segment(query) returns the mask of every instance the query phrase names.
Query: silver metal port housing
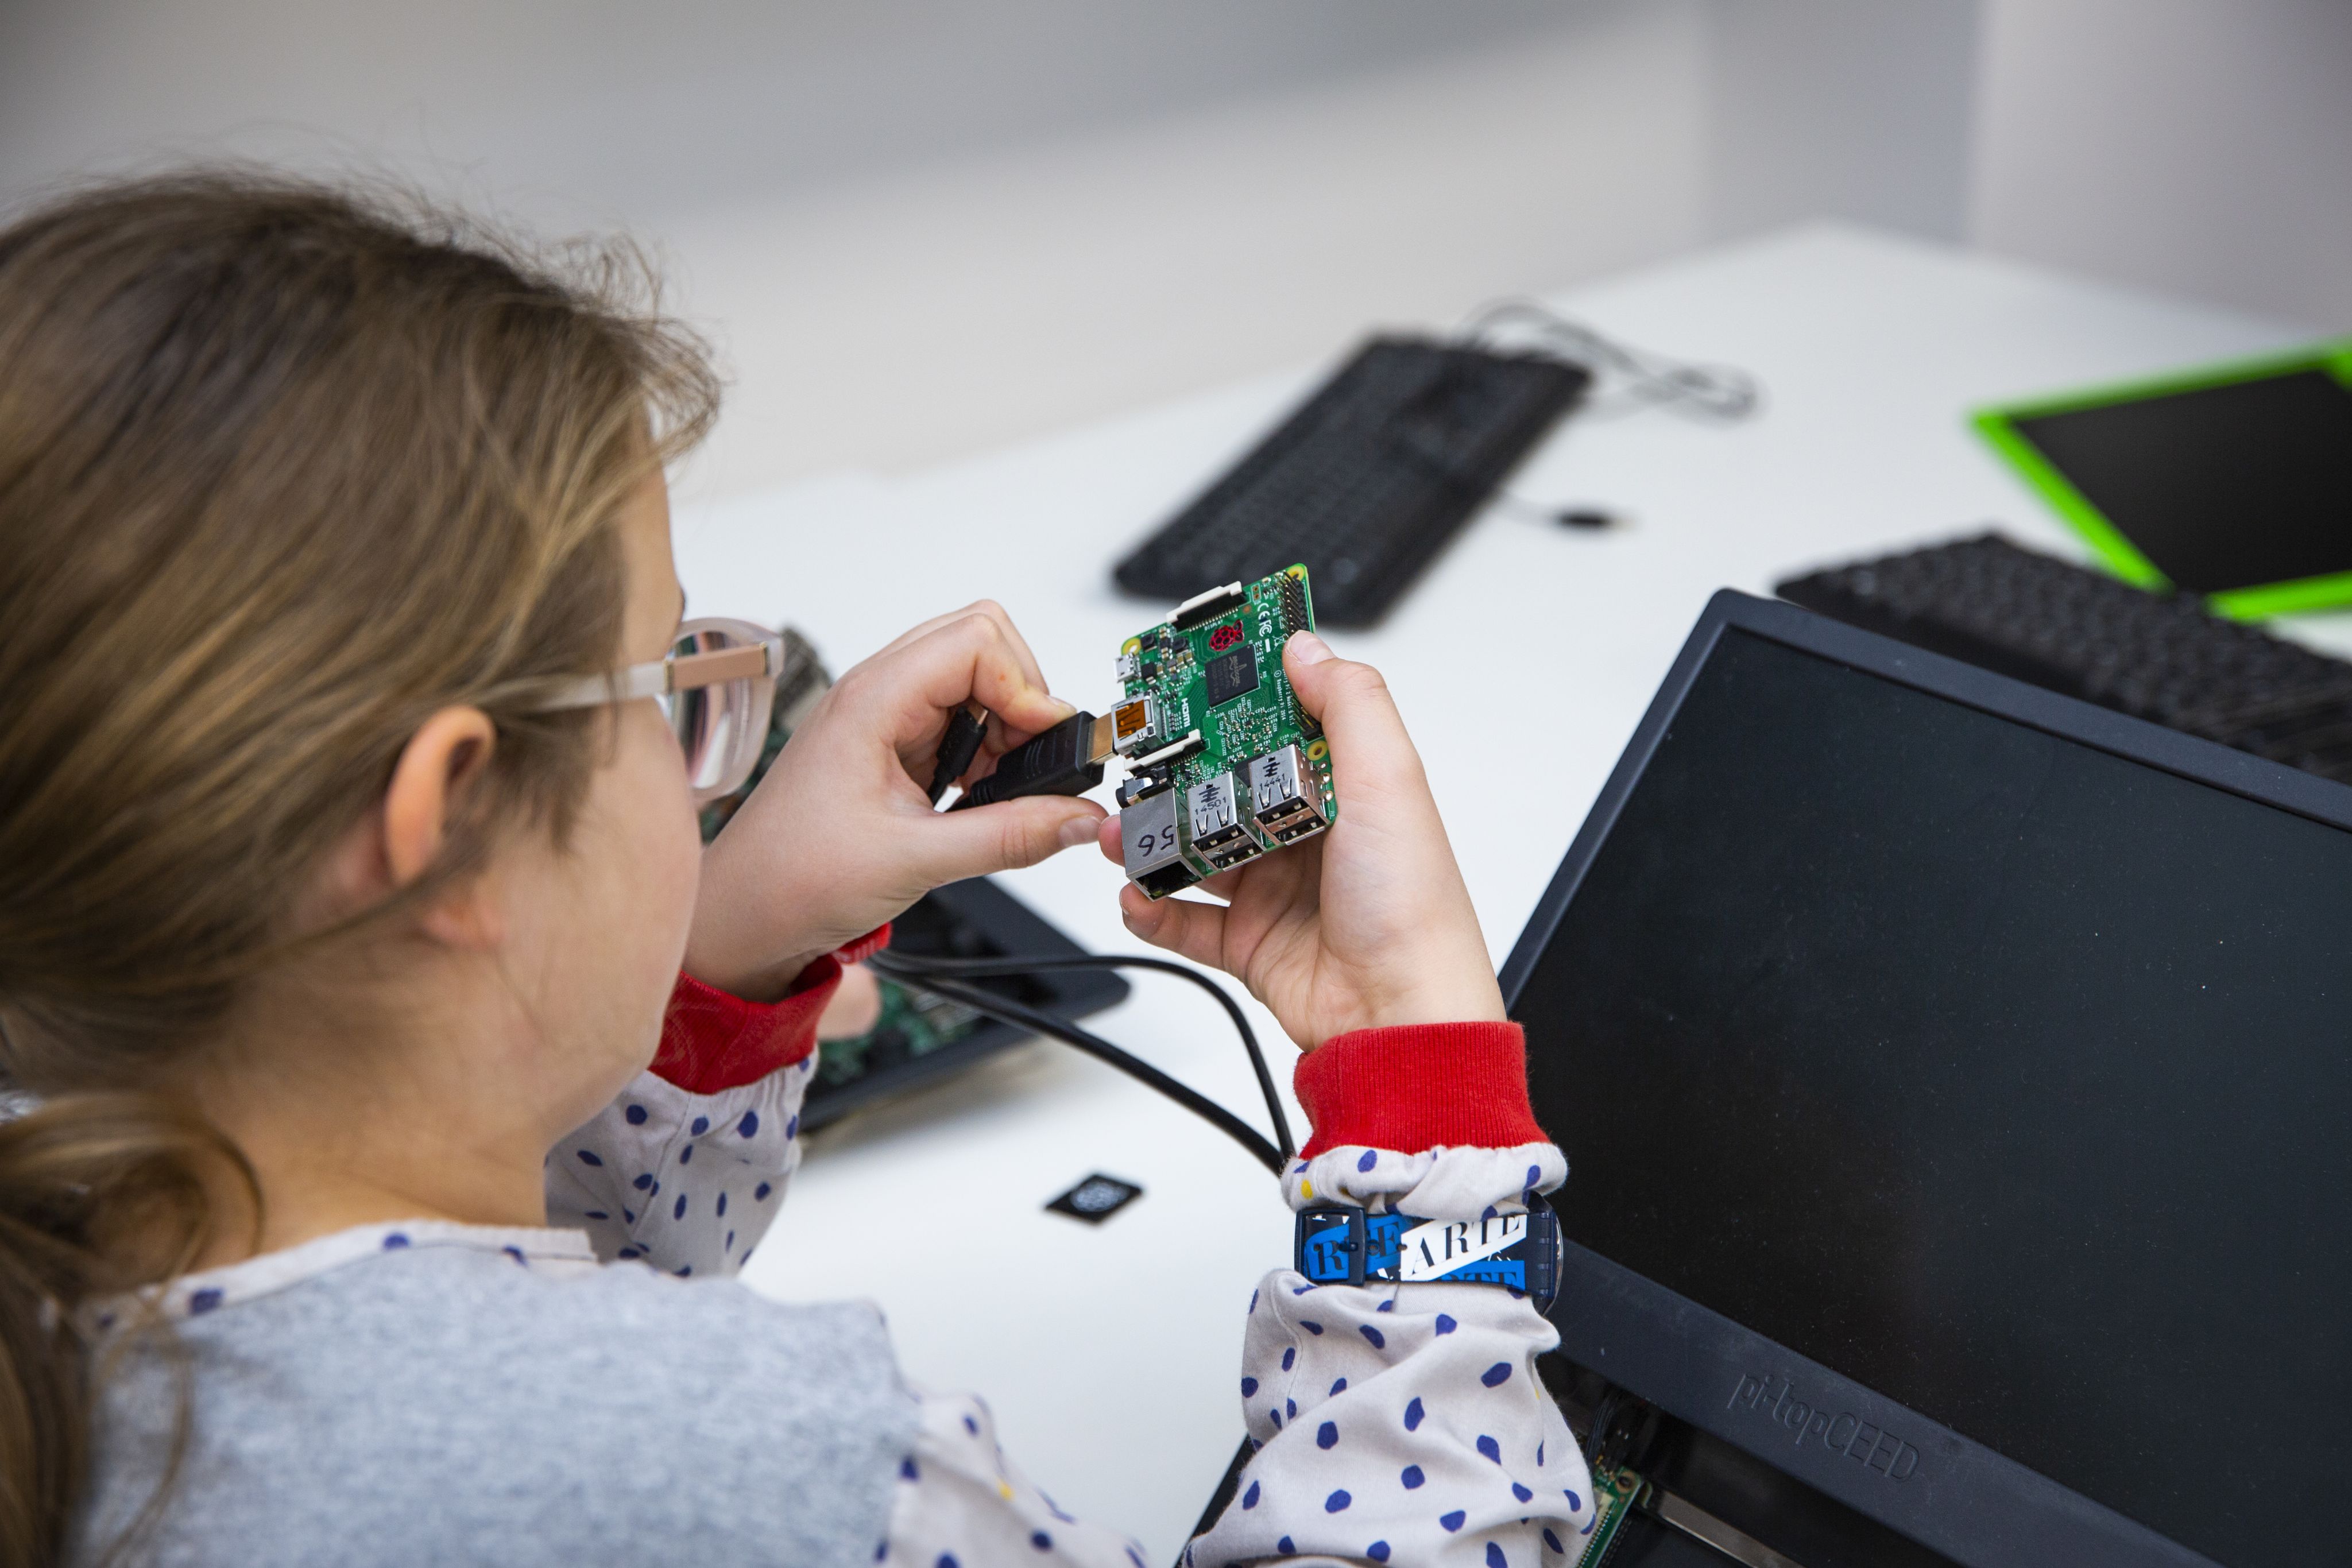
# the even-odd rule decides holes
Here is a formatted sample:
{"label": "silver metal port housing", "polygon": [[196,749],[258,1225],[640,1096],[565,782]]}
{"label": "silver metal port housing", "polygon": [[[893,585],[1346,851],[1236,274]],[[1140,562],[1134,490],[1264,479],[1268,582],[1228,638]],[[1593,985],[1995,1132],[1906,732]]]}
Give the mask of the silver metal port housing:
{"label": "silver metal port housing", "polygon": [[1293,743],[1249,761],[1244,769],[1248,787],[1250,814],[1261,832],[1276,843],[1288,843],[1328,826],[1318,781],[1301,748]]}
{"label": "silver metal port housing", "polygon": [[1173,790],[1165,789],[1125,806],[1119,814],[1125,873],[1155,899],[1200,880],[1198,874],[1183,855],[1180,841],[1177,797]]}
{"label": "silver metal port housing", "polygon": [[1186,794],[1192,847],[1213,867],[1220,870],[1258,853],[1262,847],[1243,815],[1234,781],[1231,775],[1221,773],[1192,785]]}

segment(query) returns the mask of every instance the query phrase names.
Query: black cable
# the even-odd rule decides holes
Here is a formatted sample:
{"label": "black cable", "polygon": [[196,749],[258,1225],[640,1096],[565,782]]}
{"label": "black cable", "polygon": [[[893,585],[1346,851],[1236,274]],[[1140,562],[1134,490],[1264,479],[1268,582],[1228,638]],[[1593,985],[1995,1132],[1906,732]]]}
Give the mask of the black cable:
{"label": "black cable", "polygon": [[1515,323],[1532,329],[1538,347],[1618,382],[1624,402],[1615,410],[1602,404],[1595,411],[1604,413],[1661,404],[1690,416],[1727,423],[1748,418],[1761,404],[1761,390],[1753,377],[1733,367],[1682,361],[1622,344],[1532,299],[1505,299],[1481,308],[1465,322],[1459,334],[1469,342],[1491,346],[1497,328]]}
{"label": "black cable", "polygon": [[911,988],[926,991],[1016,1027],[1055,1038],[1138,1079],[1223,1130],[1273,1173],[1281,1175],[1286,1159],[1274,1145],[1227,1109],[1140,1059],[1073,1024],[979,988],[942,977],[923,975],[887,962],[888,954],[878,954],[866,961],[878,973]]}
{"label": "black cable", "polygon": [[1192,983],[1212,996],[1225,1011],[1248,1055],[1276,1133],[1276,1144],[1285,1161],[1295,1156],[1296,1147],[1272,1073],[1246,1015],[1227,992],[1206,975],[1185,965],[1148,956],[1082,955],[1039,957],[961,958],[887,952],[888,964],[943,977],[981,977],[1086,969],[1145,969],[1169,974]]}

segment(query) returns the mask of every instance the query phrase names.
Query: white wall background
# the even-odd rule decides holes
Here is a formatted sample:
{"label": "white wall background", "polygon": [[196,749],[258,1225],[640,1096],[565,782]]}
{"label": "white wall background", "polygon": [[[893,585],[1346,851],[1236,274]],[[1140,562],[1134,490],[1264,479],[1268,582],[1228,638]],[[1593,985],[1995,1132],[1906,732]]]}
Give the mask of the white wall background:
{"label": "white wall background", "polygon": [[1852,217],[2336,329],[2352,329],[2352,0],[1491,0],[1469,8],[1415,0],[1210,0],[1105,5],[1095,0],[709,0],[656,8],[606,0],[0,0],[0,204],[23,200],[62,176],[192,156],[257,155],[315,168],[386,169],[543,230],[629,226],[665,248],[683,306],[718,338],[738,384],[695,486],[721,494],[827,468],[917,465],[1339,350],[1369,322],[1448,322],[1491,295],[1552,287],[1811,215]]}

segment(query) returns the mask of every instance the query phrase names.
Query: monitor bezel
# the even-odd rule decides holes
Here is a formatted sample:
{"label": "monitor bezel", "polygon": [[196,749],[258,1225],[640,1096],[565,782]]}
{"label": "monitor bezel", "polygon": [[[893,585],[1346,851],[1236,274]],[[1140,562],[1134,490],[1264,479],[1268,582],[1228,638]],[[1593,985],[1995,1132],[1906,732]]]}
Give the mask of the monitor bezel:
{"label": "monitor bezel", "polygon": [[[1970,1568],[2065,1563],[2079,1568],[2140,1568],[2151,1564],[2216,1565],[2211,1559],[1592,1251],[1570,1243],[1554,1320],[1567,1356],[1675,1416]],[[1515,1017],[1528,980],[1700,672],[1727,632],[1740,632],[2348,831],[2352,830],[2352,788],[2018,681],[1790,605],[1727,590],[1711,598],[1581,826],[1499,974],[1505,998]],[[1740,1396],[1758,1378],[1769,1384],[1769,1401]],[[1826,1448],[1823,1439],[1843,1429],[1846,1448]],[[1864,1429],[1874,1433],[1865,1452],[1852,1454]],[[1906,1464],[1888,1437],[1917,1455]],[[1787,1422],[1801,1405],[1806,1413],[1793,1431]]]}

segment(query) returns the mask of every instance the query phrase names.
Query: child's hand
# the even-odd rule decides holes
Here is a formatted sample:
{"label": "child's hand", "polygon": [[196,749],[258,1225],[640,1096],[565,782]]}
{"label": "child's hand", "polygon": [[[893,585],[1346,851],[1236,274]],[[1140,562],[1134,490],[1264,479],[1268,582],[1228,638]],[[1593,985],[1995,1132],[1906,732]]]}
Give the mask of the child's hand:
{"label": "child's hand", "polygon": [[[1328,832],[1204,881],[1202,889],[1227,902],[1223,906],[1171,897],[1154,904],[1130,883],[1119,894],[1128,927],[1144,941],[1239,977],[1306,1050],[1349,1030],[1389,1025],[1503,1019],[1506,1012],[1483,938],[1420,762],[1381,677],[1369,665],[1340,660],[1313,633],[1299,632],[1285,647],[1284,664],[1302,704],[1322,725],[1330,745],[1340,815]],[[1099,831],[1105,853],[1122,859],[1115,820]]]}
{"label": "child's hand", "polygon": [[807,963],[893,918],[933,887],[967,877],[1029,865],[1093,837],[1104,808],[1072,797],[1028,797],[954,813],[935,812],[925,793],[950,711],[976,701],[996,716],[967,779],[987,774],[1003,751],[1069,716],[1073,709],[1049,695],[1030,650],[999,605],[986,601],[918,627],[842,676],[785,747],[768,774],[707,852],[684,967],[705,983],[758,1000],[780,995]]}

